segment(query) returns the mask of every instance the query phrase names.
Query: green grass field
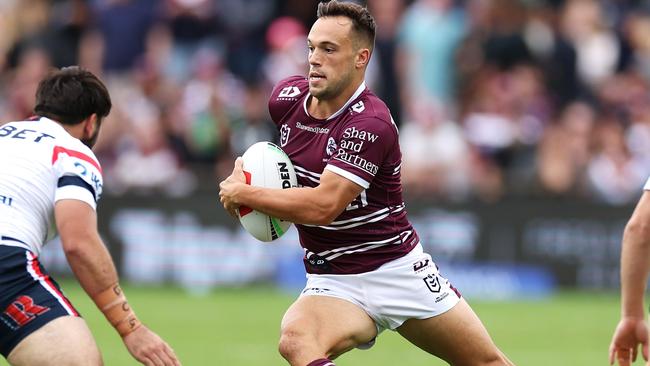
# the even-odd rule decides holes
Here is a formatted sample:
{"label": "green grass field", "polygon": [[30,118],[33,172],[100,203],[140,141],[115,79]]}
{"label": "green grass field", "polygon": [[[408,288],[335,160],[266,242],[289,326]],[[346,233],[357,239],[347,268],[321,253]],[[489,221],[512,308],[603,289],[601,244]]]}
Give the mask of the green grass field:
{"label": "green grass field", "polygon": [[[276,350],[279,323],[284,311],[293,300],[294,296],[271,288],[220,289],[203,296],[193,296],[180,289],[124,286],[126,293],[141,319],[171,344],[185,365],[195,366],[286,365]],[[546,366],[607,365],[607,350],[612,331],[618,319],[619,310],[618,299],[615,294],[564,293],[547,300],[532,302],[490,302],[470,301],[497,343],[517,365],[532,366]],[[337,365],[374,365],[378,366],[407,365],[446,365],[411,345],[394,333],[387,331],[380,336],[375,347],[366,351],[355,350],[337,359]],[[64,281],[61,286],[87,320],[103,353],[106,365],[136,365],[122,345],[121,340],[75,282]],[[638,359],[636,365],[642,364]]]}

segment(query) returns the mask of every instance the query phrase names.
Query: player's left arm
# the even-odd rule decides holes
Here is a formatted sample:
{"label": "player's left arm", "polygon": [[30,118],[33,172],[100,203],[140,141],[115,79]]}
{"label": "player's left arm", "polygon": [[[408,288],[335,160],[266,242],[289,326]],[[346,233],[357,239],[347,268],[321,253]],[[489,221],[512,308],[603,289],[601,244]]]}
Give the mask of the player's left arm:
{"label": "player's left arm", "polygon": [[284,189],[273,189],[257,187],[245,184],[245,178],[242,168],[242,159],[238,158],[235,162],[235,166],[231,175],[220,183],[220,196],[222,204],[231,215],[237,217],[237,209],[241,206],[248,206],[273,217],[299,224],[326,225],[330,223],[365,189],[348,179],[328,170],[324,171],[320,178],[320,184],[315,187],[300,187]]}

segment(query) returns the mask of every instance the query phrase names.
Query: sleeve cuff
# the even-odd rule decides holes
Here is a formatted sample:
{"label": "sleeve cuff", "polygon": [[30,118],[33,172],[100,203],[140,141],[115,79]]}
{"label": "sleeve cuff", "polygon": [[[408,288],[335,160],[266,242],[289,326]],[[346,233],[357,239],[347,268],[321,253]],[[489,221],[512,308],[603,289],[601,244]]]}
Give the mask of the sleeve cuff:
{"label": "sleeve cuff", "polygon": [[70,185],[70,186],[59,187],[55,193],[55,202],[65,199],[72,199],[79,200],[85,202],[91,206],[95,211],[97,205],[93,194],[86,189],[81,187],[77,186]]}
{"label": "sleeve cuff", "polygon": [[370,183],[362,178],[350,172],[333,165],[329,164],[324,168],[335,173],[347,179],[352,181],[365,189],[369,189]]}

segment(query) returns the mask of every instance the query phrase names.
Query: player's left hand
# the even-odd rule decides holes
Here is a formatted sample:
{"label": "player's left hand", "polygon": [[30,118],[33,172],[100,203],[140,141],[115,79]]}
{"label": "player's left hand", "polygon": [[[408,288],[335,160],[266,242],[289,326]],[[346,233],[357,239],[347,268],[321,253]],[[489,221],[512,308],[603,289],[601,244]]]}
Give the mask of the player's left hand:
{"label": "player's left hand", "polygon": [[221,202],[230,215],[236,218],[238,217],[238,209],[240,205],[235,201],[239,186],[247,181],[243,169],[243,161],[241,157],[238,157],[235,161],[233,170],[230,176],[229,176],[219,184],[220,190],[219,194]]}
{"label": "player's left hand", "polygon": [[613,365],[615,361],[621,366],[630,366],[636,360],[638,352],[638,345],[641,344],[642,348],[642,355],[644,360],[648,361],[648,329],[645,320],[641,318],[624,317],[620,321],[613,336],[609,349],[609,357],[610,365]]}
{"label": "player's left hand", "polygon": [[143,325],[126,336],[122,339],[128,350],[135,359],[147,366],[180,366],[181,364],[171,347],[156,334]]}

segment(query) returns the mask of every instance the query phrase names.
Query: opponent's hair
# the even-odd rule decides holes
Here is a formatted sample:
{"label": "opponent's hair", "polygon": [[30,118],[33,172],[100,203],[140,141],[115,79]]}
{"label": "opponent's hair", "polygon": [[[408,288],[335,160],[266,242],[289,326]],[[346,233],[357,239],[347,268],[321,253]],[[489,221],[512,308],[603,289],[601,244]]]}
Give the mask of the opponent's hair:
{"label": "opponent's hair", "polygon": [[374,47],[376,30],[376,24],[374,19],[366,7],[364,7],[355,3],[347,2],[340,2],[336,0],[329,1],[324,1],[319,3],[317,11],[317,17],[319,18],[333,16],[343,16],[352,20],[352,29],[366,41],[367,41],[370,49],[372,51]]}
{"label": "opponent's hair", "polygon": [[53,71],[40,82],[36,94],[36,104],[34,108],[34,114],[52,119],[60,123],[68,125],[76,125],[93,114],[97,114],[99,120],[108,115],[112,106],[110,96],[104,84],[91,72],[77,66],[70,66]]}

